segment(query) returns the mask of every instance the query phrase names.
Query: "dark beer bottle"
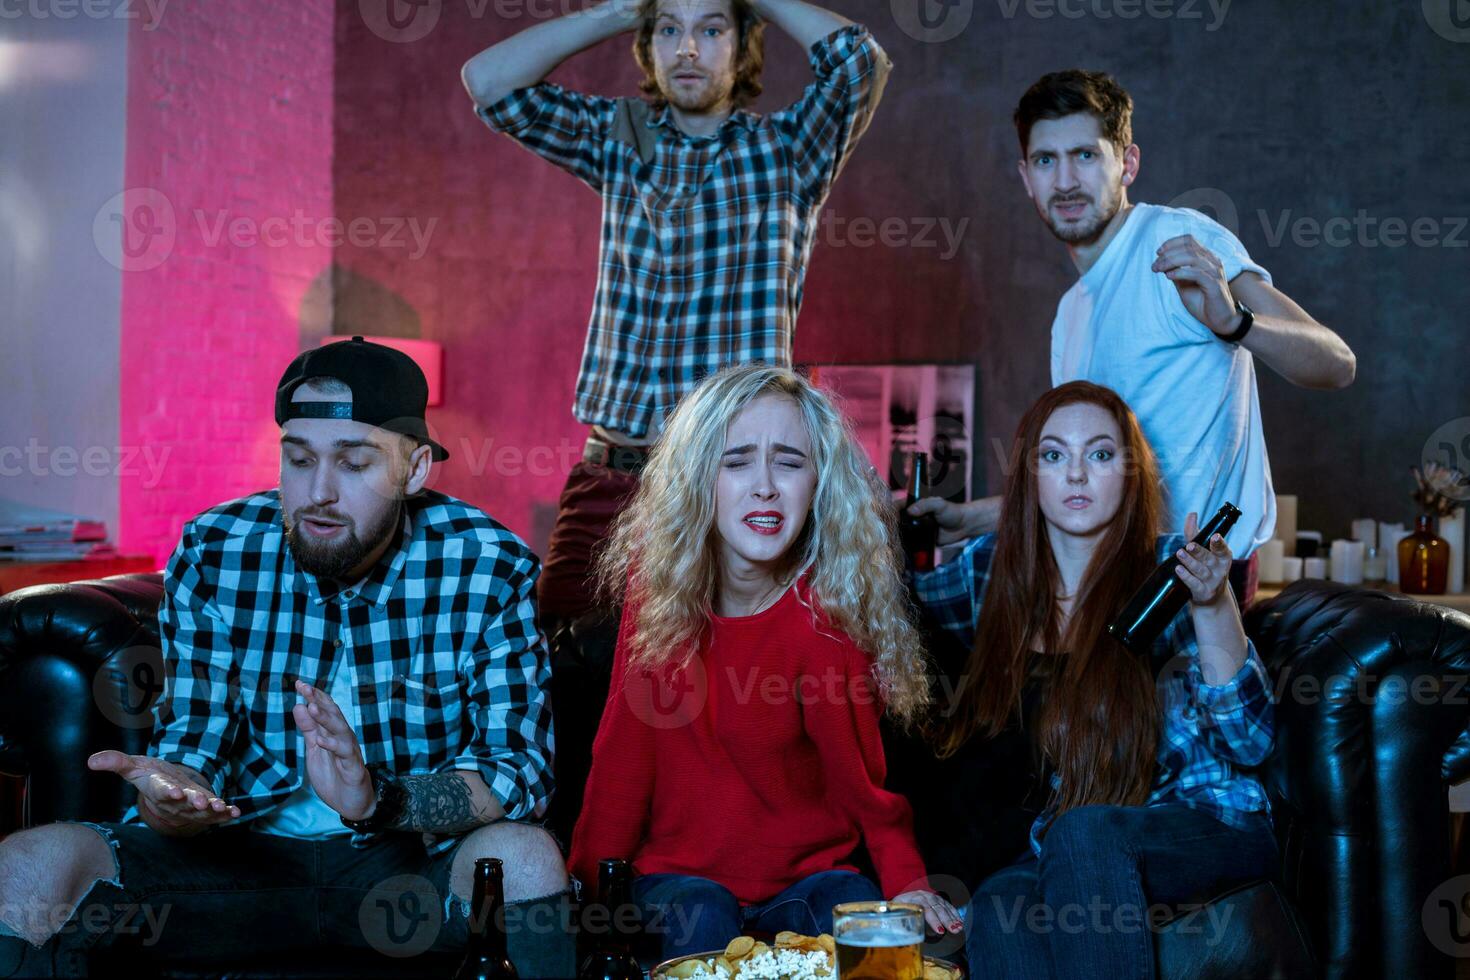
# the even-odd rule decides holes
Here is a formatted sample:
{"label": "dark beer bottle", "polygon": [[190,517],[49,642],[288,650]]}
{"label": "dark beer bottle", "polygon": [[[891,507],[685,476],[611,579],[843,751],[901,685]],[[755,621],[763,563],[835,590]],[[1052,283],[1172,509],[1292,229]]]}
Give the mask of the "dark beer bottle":
{"label": "dark beer bottle", "polygon": [[928,454],[917,452],[912,454],[911,469],[904,508],[899,517],[900,540],[907,570],[913,572],[931,571],[935,566],[935,553],[938,542],[938,527],[936,519],[931,515],[915,516],[907,511],[910,506],[929,495]]}
{"label": "dark beer bottle", "polygon": [[455,976],[455,980],[517,980],[518,974],[508,955],[504,916],[503,864],[499,859],[481,858],[475,862],[469,929],[469,941],[466,954]]}
{"label": "dark beer bottle", "polygon": [[[1129,601],[1122,612],[1107,628],[1107,632],[1137,655],[1147,658],[1151,653],[1153,644],[1189,601],[1190,589],[1176,574],[1179,563],[1177,556],[1172,555],[1160,565]],[[1208,547],[1208,543],[1215,534],[1226,536],[1241,515],[1241,510],[1227,502],[1194,539],[1194,543]]]}
{"label": "dark beer bottle", "polygon": [[637,909],[632,900],[633,871],[630,862],[620,859],[605,859],[599,862],[599,883],[597,909],[592,919],[583,918],[587,932],[591,933],[588,952],[581,962],[578,972],[578,980],[642,980],[643,972],[634,953],[637,934]]}

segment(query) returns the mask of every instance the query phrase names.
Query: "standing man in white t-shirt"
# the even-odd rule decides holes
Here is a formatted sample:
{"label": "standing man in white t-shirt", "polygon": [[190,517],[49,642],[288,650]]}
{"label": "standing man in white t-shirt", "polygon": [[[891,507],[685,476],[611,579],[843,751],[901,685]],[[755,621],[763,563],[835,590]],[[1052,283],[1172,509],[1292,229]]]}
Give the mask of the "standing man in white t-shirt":
{"label": "standing man in white t-shirt", "polygon": [[[1113,388],[1130,404],[1158,456],[1168,498],[1170,531],[1183,531],[1188,513],[1199,512],[1201,524],[1228,500],[1244,512],[1227,541],[1238,560],[1231,582],[1244,605],[1255,592],[1255,550],[1274,535],[1275,501],[1255,379],[1256,357],[1295,385],[1333,390],[1352,384],[1357,364],[1349,346],[1284,294],[1230,231],[1197,211],[1130,202],[1127,192],[1140,170],[1140,148],[1132,142],[1130,96],[1111,76],[1073,69],[1045,75],[1024,94],[1013,115],[1023,155],[1017,166],[1026,191],[1053,234],[1065,244],[1081,277],[1060,300],[1052,329],[1051,375],[1054,386],[1080,378]],[[937,500],[916,505],[915,513],[934,512],[946,542],[995,529],[1000,497],[957,506]]]}

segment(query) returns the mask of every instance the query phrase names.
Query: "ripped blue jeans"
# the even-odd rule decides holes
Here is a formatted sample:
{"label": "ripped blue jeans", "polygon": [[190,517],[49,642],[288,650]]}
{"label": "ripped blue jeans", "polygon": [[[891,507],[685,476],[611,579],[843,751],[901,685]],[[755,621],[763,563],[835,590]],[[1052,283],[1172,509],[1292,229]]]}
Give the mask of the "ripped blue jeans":
{"label": "ripped blue jeans", "polygon": [[[167,838],[140,824],[87,824],[109,840],[117,866],[113,878],[99,880],[82,900],[51,941],[57,975],[85,975],[83,966],[91,950],[119,942],[141,948],[161,962],[230,963],[321,946],[370,947],[387,956],[405,957],[428,951],[463,951],[468,939],[467,904],[453,897],[449,882],[456,848],[429,856],[418,834],[388,833],[357,849],[344,837],[314,842],[256,832],[245,826],[226,826],[192,838]],[[569,977],[573,974],[570,894],[506,905],[506,924],[511,956],[525,976]]]}

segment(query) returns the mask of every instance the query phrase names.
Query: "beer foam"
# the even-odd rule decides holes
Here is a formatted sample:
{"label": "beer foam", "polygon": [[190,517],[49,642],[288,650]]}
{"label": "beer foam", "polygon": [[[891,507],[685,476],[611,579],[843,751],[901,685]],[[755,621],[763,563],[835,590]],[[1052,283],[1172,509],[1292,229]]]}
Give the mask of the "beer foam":
{"label": "beer foam", "polygon": [[836,938],[836,942],[841,945],[862,948],[883,948],[916,945],[922,942],[923,938],[922,934],[914,931],[907,931],[888,927],[857,928]]}

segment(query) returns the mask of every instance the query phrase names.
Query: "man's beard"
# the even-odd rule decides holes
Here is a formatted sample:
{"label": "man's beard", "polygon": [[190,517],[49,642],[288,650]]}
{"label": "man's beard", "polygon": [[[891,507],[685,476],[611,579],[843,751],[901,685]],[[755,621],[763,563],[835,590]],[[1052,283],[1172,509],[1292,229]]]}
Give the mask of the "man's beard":
{"label": "man's beard", "polygon": [[[355,523],[348,516],[328,511],[317,511],[302,507],[290,518],[282,511],[282,523],[290,552],[297,565],[318,578],[343,581],[380,545],[395,533],[402,519],[403,501],[399,498],[365,536],[359,536]],[[344,523],[346,533],[343,540],[334,544],[314,541],[298,526],[303,517],[318,517]]]}
{"label": "man's beard", "polygon": [[1094,244],[1102,235],[1121,207],[1122,194],[1118,194],[1104,200],[1094,221],[1082,224],[1060,225],[1052,218],[1051,206],[1060,203],[1079,202],[1092,203],[1092,199],[1081,194],[1066,196],[1053,196],[1042,212],[1042,217],[1056,238],[1067,244],[1085,246]]}
{"label": "man's beard", "polygon": [[704,84],[695,91],[683,91],[671,75],[660,81],[660,93],[667,102],[684,112],[695,114],[711,113],[721,108],[730,97],[731,91],[720,92],[718,79],[706,76]]}

